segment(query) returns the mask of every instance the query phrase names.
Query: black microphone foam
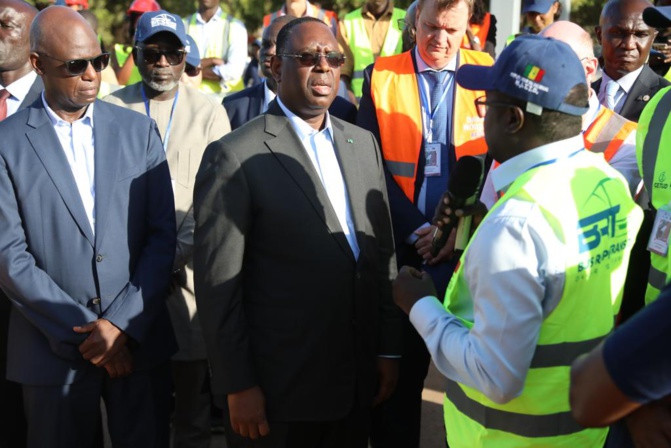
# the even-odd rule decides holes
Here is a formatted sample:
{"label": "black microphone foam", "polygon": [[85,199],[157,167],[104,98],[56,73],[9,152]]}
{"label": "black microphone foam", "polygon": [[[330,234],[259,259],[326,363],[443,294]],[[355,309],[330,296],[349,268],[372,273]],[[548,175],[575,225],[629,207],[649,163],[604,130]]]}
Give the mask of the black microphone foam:
{"label": "black microphone foam", "polygon": [[[466,205],[467,200],[477,194],[482,182],[484,168],[483,159],[473,156],[463,156],[457,162],[452,170],[448,184],[448,192],[450,199],[449,207],[453,211]],[[437,229],[433,236],[431,255],[436,256],[445,244],[451,232],[458,224],[458,220],[453,213],[450,217],[450,222]]]}

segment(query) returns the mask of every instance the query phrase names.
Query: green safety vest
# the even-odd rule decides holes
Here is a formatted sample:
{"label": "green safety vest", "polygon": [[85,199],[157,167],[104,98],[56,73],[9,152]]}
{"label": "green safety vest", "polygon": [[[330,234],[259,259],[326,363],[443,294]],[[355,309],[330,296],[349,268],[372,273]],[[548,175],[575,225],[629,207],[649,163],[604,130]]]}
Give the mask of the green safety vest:
{"label": "green safety vest", "polygon": [[[128,58],[129,58],[132,51],[132,46],[128,46],[121,44],[115,44],[114,47],[115,54],[119,67],[123,66]],[[130,85],[142,81],[142,78],[136,65],[132,70],[129,78],[126,85]]]}
{"label": "green safety vest", "polygon": [[[347,14],[343,21],[349,40],[349,45],[354,58],[353,74],[351,82],[351,89],[358,100],[362,96],[363,76],[365,68],[374,63],[375,59],[371,49],[371,43],[365,27],[361,8]],[[407,11],[393,7],[393,11],[390,24],[379,56],[389,56],[401,53],[402,49],[402,31],[398,26],[398,20],[405,17]]]}
{"label": "green safety vest", "polygon": [[[221,31],[210,36],[211,40],[208,41],[208,46],[205,50],[204,54],[201,54],[201,58],[223,58],[226,62],[226,56],[229,49],[229,43],[235,38],[232,34],[231,22],[243,23],[230,15],[226,14],[222,11],[220,16],[223,20],[223,25]],[[244,89],[244,84],[241,75],[240,79],[227,82],[223,88],[220,82],[216,81],[203,79],[199,89],[202,93],[211,94],[230,93]],[[187,30],[187,34],[191,35],[195,42],[200,47],[200,37],[195,28],[197,23],[197,13],[193,14],[184,20]],[[219,38],[213,38],[219,35]]]}
{"label": "green safety vest", "polygon": [[[651,203],[655,210],[671,204],[671,121],[668,114],[671,110],[671,87],[667,87],[658,92],[648,103],[640,116],[636,138],[637,160],[641,176],[649,193]],[[649,304],[656,299],[660,292],[671,278],[671,269],[668,256],[662,256],[650,251],[651,264],[645,296],[645,303]]]}
{"label": "green safety vest", "polygon": [[[601,155],[584,150],[571,157],[530,169],[513,182],[502,198],[492,208],[492,212],[511,198],[536,204],[559,239],[567,248],[564,289],[559,304],[542,322],[536,349],[520,395],[507,403],[499,405],[477,390],[453,381],[448,381],[444,404],[444,417],[449,446],[453,448],[493,447],[498,448],[525,447],[603,447],[608,428],[585,429],[572,419],[569,402],[570,364],[575,358],[590,351],[613,329],[615,315],[619,308],[631,248],[642,220],[642,212],[631,198],[627,184],[622,177],[608,166]],[[461,263],[446,290],[445,308],[471,329],[473,301]]]}

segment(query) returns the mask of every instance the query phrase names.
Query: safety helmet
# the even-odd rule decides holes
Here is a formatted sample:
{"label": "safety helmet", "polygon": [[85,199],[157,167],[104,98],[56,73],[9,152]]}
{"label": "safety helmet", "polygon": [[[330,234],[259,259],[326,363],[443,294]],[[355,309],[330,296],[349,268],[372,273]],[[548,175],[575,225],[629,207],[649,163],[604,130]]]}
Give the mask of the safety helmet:
{"label": "safety helmet", "polygon": [[161,10],[161,7],[157,1],[153,0],[134,0],[127,11],[127,15],[134,14],[132,13],[137,13],[141,14],[146,12],[150,12],[157,11]]}

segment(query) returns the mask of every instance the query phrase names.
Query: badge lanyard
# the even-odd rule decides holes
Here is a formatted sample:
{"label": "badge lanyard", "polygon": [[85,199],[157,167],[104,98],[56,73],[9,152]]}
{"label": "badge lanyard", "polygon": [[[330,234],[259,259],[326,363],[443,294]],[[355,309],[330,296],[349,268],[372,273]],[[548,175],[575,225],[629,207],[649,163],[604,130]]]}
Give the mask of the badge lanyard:
{"label": "badge lanyard", "polygon": [[[167,152],[168,145],[172,124],[173,116],[176,106],[179,94],[179,90],[177,90],[173,102],[167,127],[163,141],[163,146],[164,152]],[[144,85],[141,86],[141,92],[145,107],[146,111],[146,115],[151,118],[150,111],[149,101],[146,96]]]}
{"label": "badge lanyard", "polygon": [[584,148],[580,148],[580,149],[565,156],[558,157],[553,159],[542,162],[535,165],[527,169],[526,171],[530,171],[534,169],[539,167],[553,164],[561,160],[568,159],[573,157],[578,154],[584,150]]}
{"label": "badge lanyard", "polygon": [[[449,72],[447,78],[443,83],[444,90],[437,104],[433,105],[430,104],[430,94],[431,90],[427,80],[426,80],[424,76],[419,76],[422,83],[422,88],[419,89],[420,93],[421,105],[423,110],[422,119],[423,124],[426,134],[426,139],[429,144],[433,141],[433,122],[439,106],[446,98],[447,95],[450,90],[452,82],[454,81],[454,76],[449,76]],[[431,106],[435,107],[432,111]],[[427,98],[427,91],[429,95]]]}

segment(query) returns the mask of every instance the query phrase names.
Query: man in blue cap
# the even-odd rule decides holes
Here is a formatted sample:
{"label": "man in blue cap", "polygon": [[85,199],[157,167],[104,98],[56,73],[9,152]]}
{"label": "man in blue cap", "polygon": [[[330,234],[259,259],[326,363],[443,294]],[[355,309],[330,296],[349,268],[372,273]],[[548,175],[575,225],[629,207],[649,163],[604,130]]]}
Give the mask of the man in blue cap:
{"label": "man in blue cap", "polygon": [[[171,358],[175,390],[174,447],[210,447],[210,399],[208,383],[208,370],[204,342],[196,307],[191,266],[194,222],[192,207],[193,185],[203,152],[208,144],[222,137],[231,130],[225,109],[215,100],[179,82],[190,56],[197,48],[189,43],[182,20],[176,15],[162,10],[143,14],[137,24],[133,56],[142,78],[142,82],[127,86],[107,97],[107,101],[149,116],[156,121],[170,170],[174,194],[177,220],[177,250],[173,268],[172,294],[166,300],[180,350]],[[199,65],[192,57],[192,63]]]}
{"label": "man in blue cap", "polygon": [[568,397],[570,363],[575,357],[589,350],[611,331],[621,295],[630,250],[642,217],[623,177],[604,161],[602,156],[585,151],[581,132],[582,116],[587,110],[588,89],[582,65],[569,45],[553,39],[522,35],[506,48],[493,67],[465,66],[457,73],[457,83],[468,89],[486,90],[487,96],[475,100],[484,117],[485,134],[490,154],[500,165],[491,175],[501,198],[479,225],[447,289],[444,307],[436,298],[429,275],[404,266],[394,285],[394,300],[405,311],[427,345],[436,366],[448,379],[445,404],[446,430],[450,447],[579,446],[602,447],[608,430],[582,428],[571,418]]}
{"label": "man in blue cap", "polygon": [[532,34],[536,34],[543,30],[546,27],[558,20],[561,13],[561,3],[557,0],[524,0],[522,6],[522,12],[526,17],[528,27],[525,28],[525,32]]}

